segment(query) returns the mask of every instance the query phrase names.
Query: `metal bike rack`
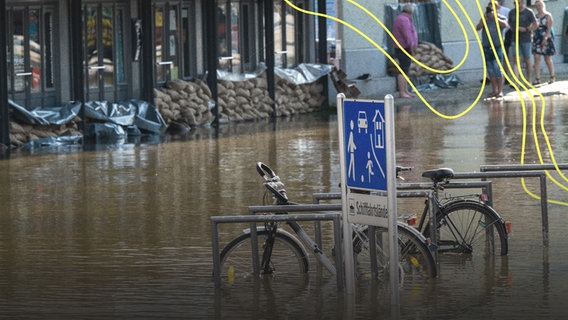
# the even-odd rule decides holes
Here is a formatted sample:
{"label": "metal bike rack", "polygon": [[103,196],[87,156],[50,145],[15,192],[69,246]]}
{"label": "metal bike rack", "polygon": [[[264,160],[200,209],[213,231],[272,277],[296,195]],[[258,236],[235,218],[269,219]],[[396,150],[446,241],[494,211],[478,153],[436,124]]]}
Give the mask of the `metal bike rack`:
{"label": "metal bike rack", "polygon": [[[542,170],[532,170],[520,169],[517,171],[510,170],[506,171],[478,172],[458,173],[454,173],[454,179],[472,179],[477,178],[481,179],[494,178],[511,178],[534,177],[540,177],[541,208],[542,227],[543,245],[547,247],[549,243],[548,224],[548,216],[546,182],[546,173]],[[486,166],[481,166],[482,170],[490,170],[496,168],[505,168],[505,166],[493,167],[489,168]],[[492,197],[490,197],[489,205],[492,206]]]}
{"label": "metal bike rack", "polygon": [[512,165],[484,165],[480,166],[480,171],[489,174],[500,174],[503,172],[517,172],[521,178],[522,177],[537,176],[532,174],[539,173],[540,181],[541,203],[542,226],[543,238],[543,244],[546,248],[549,244],[548,223],[548,199],[546,185],[546,172],[542,170],[568,170],[568,163],[562,163],[560,164],[534,164]]}
{"label": "metal bike rack", "polygon": [[[431,182],[421,182],[417,183],[397,183],[397,198],[420,197],[427,197],[430,205],[430,207],[428,211],[430,215],[430,228],[434,231],[436,223],[436,218],[434,212],[432,197],[433,197],[432,184]],[[444,185],[444,188],[465,189],[480,188],[486,191],[490,199],[492,195],[492,185],[491,181],[467,181],[465,182],[451,182]],[[323,200],[336,200],[341,199],[341,193],[315,193],[311,195],[313,203],[318,203]],[[318,221],[315,225],[316,235],[316,241],[321,247],[321,228]],[[431,240],[434,244],[437,242],[436,233],[431,234]],[[370,253],[372,261],[374,261],[374,250]],[[435,261],[438,261],[437,256],[437,249],[434,253]]]}
{"label": "metal bike rack", "polygon": [[[305,212],[338,211],[342,207],[335,204],[328,205],[324,204],[318,205],[283,205],[261,206],[248,206],[250,215],[224,216],[211,216],[212,238],[213,272],[216,289],[221,287],[220,252],[219,241],[218,224],[225,223],[250,223],[251,233],[251,258],[253,262],[254,274],[260,275],[256,223],[291,221],[333,221],[334,238],[335,244],[341,244],[341,214],[338,212],[291,214],[255,215],[257,213]],[[341,245],[337,245],[335,250],[336,274],[337,284],[338,290],[343,290],[344,286],[343,254]]]}

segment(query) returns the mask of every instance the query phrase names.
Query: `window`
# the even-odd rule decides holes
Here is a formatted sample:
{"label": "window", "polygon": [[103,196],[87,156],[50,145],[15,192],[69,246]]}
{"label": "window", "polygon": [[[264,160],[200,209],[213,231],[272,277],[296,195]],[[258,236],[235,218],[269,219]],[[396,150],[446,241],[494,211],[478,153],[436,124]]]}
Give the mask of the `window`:
{"label": "window", "polygon": [[219,69],[235,73],[240,73],[251,72],[255,70],[262,56],[261,51],[261,42],[259,41],[260,29],[263,25],[260,23],[258,2],[250,0],[217,0],[217,45],[219,64]]}
{"label": "window", "polygon": [[155,68],[156,82],[161,83],[169,80],[189,78],[196,72],[195,53],[195,21],[193,1],[159,1],[154,6],[154,55],[156,64]]}
{"label": "window", "polygon": [[59,93],[55,91],[56,85],[54,53],[55,45],[54,15],[55,7],[51,6],[15,6],[7,8],[6,20],[7,40],[7,69],[8,91],[11,99],[17,103],[29,108],[45,105],[56,105]]}
{"label": "window", "polygon": [[[298,11],[288,5],[283,1],[274,2],[275,48],[275,66],[284,68],[293,67],[305,61],[308,55],[307,52],[308,49],[307,42],[315,43],[315,39],[308,38],[311,33],[315,36],[315,32],[313,33],[307,32],[307,15],[303,15]],[[297,0],[292,2],[299,8],[306,8],[304,1]]]}

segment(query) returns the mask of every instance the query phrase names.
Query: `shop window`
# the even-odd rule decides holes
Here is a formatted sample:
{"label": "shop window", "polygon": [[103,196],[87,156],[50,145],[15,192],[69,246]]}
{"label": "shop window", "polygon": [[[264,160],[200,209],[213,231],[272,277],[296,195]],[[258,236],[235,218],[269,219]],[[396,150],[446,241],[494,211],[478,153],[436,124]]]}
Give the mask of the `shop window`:
{"label": "shop window", "polygon": [[[293,67],[303,62],[306,62],[308,48],[307,43],[311,40],[313,44],[316,40],[308,38],[311,33],[307,31],[307,16],[301,13],[288,5],[283,1],[276,1],[274,4],[275,60],[276,67],[288,68]],[[304,1],[293,1],[294,5],[300,8],[308,9]]]}
{"label": "shop window", "polygon": [[217,0],[217,45],[219,64],[219,69],[234,73],[244,73],[254,71],[262,57],[260,36],[262,25],[260,22],[258,1],[244,0]]}
{"label": "shop window", "polygon": [[156,65],[155,68],[156,82],[163,83],[168,80],[189,78],[194,74],[196,69],[195,54],[195,27],[194,29],[195,22],[193,1],[169,1],[165,2],[157,2],[154,6],[154,56]]}
{"label": "shop window", "polygon": [[53,25],[55,8],[50,6],[16,6],[12,7],[8,6],[6,16],[7,20],[5,23],[8,37],[7,54],[7,70],[8,90],[10,98],[17,103],[29,108],[45,105],[54,105],[57,100],[56,84],[54,72],[55,68],[54,55],[54,36],[56,32]]}

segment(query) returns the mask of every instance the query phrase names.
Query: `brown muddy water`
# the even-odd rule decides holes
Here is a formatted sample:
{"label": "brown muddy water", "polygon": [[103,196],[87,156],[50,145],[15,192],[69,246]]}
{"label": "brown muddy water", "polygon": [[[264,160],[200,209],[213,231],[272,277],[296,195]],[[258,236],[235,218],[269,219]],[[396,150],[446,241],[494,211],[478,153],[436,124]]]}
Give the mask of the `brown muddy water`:
{"label": "brown muddy water", "polygon": [[[390,319],[557,319],[565,317],[568,294],[568,211],[565,205],[549,204],[550,246],[543,247],[539,201],[526,194],[519,178],[494,180],[494,205],[503,217],[512,222],[508,256],[490,260],[482,267],[468,265],[467,260],[440,265],[440,276],[424,286],[410,286],[401,288],[399,309],[389,306],[388,283],[358,280],[354,296],[338,292],[334,278],[324,272],[313,271],[304,286],[279,288],[261,281],[255,285],[229,286],[215,290],[212,272],[211,215],[246,215],[248,206],[261,204],[264,191],[254,165],[260,160],[271,166],[285,182],[290,198],[295,202],[310,203],[313,192],[339,192],[338,130],[336,116],[303,115],[272,122],[243,123],[195,130],[187,139],[157,144],[124,145],[88,151],[17,153],[0,163],[0,319],[7,319],[258,319]],[[425,181],[420,177],[421,170],[439,167],[452,167],[458,172],[479,171],[479,166],[486,164],[518,164],[521,160],[523,121],[524,114],[520,104],[479,103],[469,114],[457,120],[442,120],[420,105],[396,105],[397,164],[415,167],[414,171],[405,175],[407,182]],[[548,102],[543,119],[553,148],[547,150],[541,133],[538,144],[547,163],[553,154],[558,163],[568,163],[568,101],[554,98]],[[532,114],[529,109],[525,163],[538,163],[530,119]],[[222,225],[220,237],[221,245],[240,234],[246,225]],[[568,201],[568,192],[548,181],[549,199]],[[400,210],[415,212],[422,206],[422,199],[400,201]],[[527,178],[528,189],[538,194],[538,179]],[[442,107],[442,112],[454,114],[463,106]],[[556,173],[556,179],[565,186],[567,182]]]}

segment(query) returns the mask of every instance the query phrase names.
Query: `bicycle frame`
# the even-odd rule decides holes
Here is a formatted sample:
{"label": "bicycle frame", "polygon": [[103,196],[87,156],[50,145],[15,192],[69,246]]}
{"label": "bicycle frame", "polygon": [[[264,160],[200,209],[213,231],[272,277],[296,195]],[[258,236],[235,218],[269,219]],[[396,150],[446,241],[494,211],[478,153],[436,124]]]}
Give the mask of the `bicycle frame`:
{"label": "bicycle frame", "polygon": [[[310,236],[307,233],[300,225],[297,221],[289,221],[285,223],[291,228],[301,241],[304,245],[304,249],[307,247],[310,251],[316,258],[331,274],[336,275],[336,269],[333,263]],[[266,262],[263,257],[263,263],[268,264],[270,259],[268,255]],[[265,251],[272,249],[265,248]],[[292,202],[287,204],[293,204]],[[267,247],[271,244],[269,244],[265,247]]]}

